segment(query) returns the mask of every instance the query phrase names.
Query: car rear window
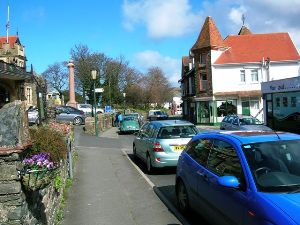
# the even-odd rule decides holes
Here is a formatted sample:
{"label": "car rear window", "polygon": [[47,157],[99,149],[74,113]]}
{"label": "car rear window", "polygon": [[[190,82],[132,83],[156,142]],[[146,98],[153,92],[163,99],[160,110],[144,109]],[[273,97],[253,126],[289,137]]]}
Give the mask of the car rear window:
{"label": "car rear window", "polygon": [[157,138],[164,139],[169,139],[181,137],[191,137],[197,134],[198,132],[197,128],[195,126],[189,125],[185,125],[181,126],[171,126],[161,127],[158,133]]}

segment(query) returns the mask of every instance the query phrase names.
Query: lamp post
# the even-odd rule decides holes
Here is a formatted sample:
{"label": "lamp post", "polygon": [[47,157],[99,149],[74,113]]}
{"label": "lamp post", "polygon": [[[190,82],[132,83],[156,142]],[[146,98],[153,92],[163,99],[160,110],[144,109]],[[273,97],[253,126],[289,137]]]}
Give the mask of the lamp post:
{"label": "lamp post", "polygon": [[92,70],[91,73],[92,78],[93,82],[94,96],[94,109],[95,125],[95,135],[98,136],[98,131],[97,120],[96,105],[96,99],[95,84],[97,76],[97,72],[96,70]]}
{"label": "lamp post", "polygon": [[125,101],[126,93],[124,91],[123,95],[124,99],[124,116],[125,114],[125,103],[126,99]]}

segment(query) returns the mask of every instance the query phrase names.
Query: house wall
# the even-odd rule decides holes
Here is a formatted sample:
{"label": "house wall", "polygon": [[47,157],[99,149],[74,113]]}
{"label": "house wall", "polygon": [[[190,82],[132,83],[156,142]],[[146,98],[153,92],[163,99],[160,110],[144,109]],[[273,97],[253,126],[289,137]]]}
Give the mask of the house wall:
{"label": "house wall", "polygon": [[[275,80],[298,76],[299,70],[299,64],[295,62],[273,63],[271,62],[268,73],[267,69],[260,64],[247,64],[225,65],[212,65],[212,84],[213,90],[214,100],[236,100],[237,108],[237,113],[242,115],[242,101],[244,101],[247,96],[233,95],[216,96],[216,93],[236,92],[255,91],[261,91],[261,82],[267,81],[268,74],[269,72],[269,80]],[[250,115],[255,116],[260,120],[264,122],[263,107],[263,102],[261,96],[254,95],[249,97],[249,101],[255,101],[259,100],[259,107],[255,102],[255,107],[251,107],[250,103]],[[253,82],[251,78],[251,70],[257,69],[258,73],[258,82]],[[240,73],[241,69],[245,71],[245,82],[241,82]],[[212,59],[216,59],[220,52],[221,51],[212,51]],[[220,122],[221,118],[217,118],[216,122]]]}

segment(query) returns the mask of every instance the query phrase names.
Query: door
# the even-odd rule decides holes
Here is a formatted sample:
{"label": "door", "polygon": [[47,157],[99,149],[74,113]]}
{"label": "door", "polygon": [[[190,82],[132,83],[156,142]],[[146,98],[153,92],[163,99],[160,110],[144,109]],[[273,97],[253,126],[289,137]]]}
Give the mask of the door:
{"label": "door", "polygon": [[[246,191],[246,186],[245,179],[241,163],[234,147],[229,143],[222,140],[213,139],[213,144],[208,158],[206,170],[203,170],[202,174],[203,178],[198,185],[198,193],[201,193],[201,196],[208,205],[213,213],[216,220],[215,223],[220,224],[243,224],[247,211],[246,204],[247,206],[247,198]],[[241,185],[241,189],[226,188],[218,184],[218,178],[225,175],[237,177]]]}
{"label": "door", "polygon": [[249,101],[243,101],[242,104],[242,115],[245,115],[250,116],[250,108]]}
{"label": "door", "polygon": [[143,153],[144,151],[143,149],[144,143],[146,136],[146,131],[149,125],[149,123],[147,123],[143,125],[138,134],[135,140],[136,153],[138,157],[139,157],[144,160],[145,160]]}
{"label": "door", "polygon": [[[204,167],[206,164],[212,142],[208,139],[203,138],[193,142],[188,145],[185,152],[190,157],[183,157],[187,162],[182,164],[185,166],[182,171],[184,171],[185,177],[186,186],[189,190],[189,200],[191,205],[193,209],[198,210],[206,211],[205,203],[201,197],[198,191],[198,186],[201,182],[203,178],[202,174],[203,174]],[[198,213],[203,213],[202,211]],[[205,212],[209,214],[209,212]]]}

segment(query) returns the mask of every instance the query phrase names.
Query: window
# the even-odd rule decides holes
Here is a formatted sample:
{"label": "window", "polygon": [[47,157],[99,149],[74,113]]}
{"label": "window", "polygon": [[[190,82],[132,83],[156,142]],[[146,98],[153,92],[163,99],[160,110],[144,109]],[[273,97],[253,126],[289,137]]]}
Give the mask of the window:
{"label": "window", "polygon": [[219,176],[222,176],[229,175],[237,177],[240,182],[242,181],[242,168],[239,159],[233,146],[226,142],[219,140],[215,139],[214,141],[213,139],[213,144],[211,149],[207,164],[207,168]]}
{"label": "window", "polygon": [[244,83],[246,82],[245,75],[245,70],[240,70],[240,80],[243,84]]}
{"label": "window", "polygon": [[206,54],[205,53],[201,53],[200,56],[200,64],[206,64]]}
{"label": "window", "polygon": [[250,108],[253,109],[259,109],[259,101],[257,100],[250,100]]}
{"label": "window", "polygon": [[190,143],[186,148],[186,152],[196,161],[203,166],[206,166],[207,159],[209,154],[212,143],[211,140],[207,139],[200,139],[198,140]]}
{"label": "window", "polygon": [[291,97],[291,107],[296,107],[296,97]]}
{"label": "window", "polygon": [[283,103],[283,106],[286,107],[288,106],[288,101],[287,97],[283,97],[282,99]]}
{"label": "window", "polygon": [[31,87],[27,87],[26,90],[26,95],[27,103],[30,103],[28,104],[32,103],[32,91]]}
{"label": "window", "polygon": [[251,78],[252,82],[258,82],[258,70],[251,70]]}
{"label": "window", "polygon": [[276,97],[276,107],[280,107],[280,97]]}

